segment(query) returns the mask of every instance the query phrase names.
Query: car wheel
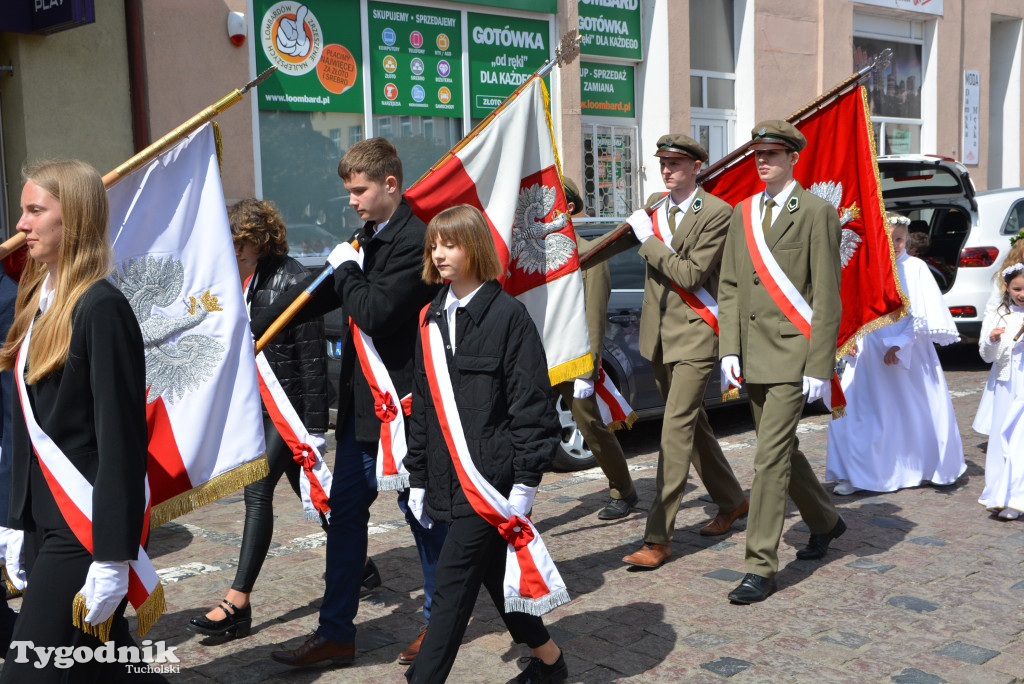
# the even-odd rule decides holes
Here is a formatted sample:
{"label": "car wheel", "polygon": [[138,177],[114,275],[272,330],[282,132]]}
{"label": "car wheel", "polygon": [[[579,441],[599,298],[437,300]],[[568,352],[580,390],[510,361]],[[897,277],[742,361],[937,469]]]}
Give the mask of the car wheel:
{"label": "car wheel", "polygon": [[556,404],[561,430],[560,448],[556,453],[553,465],[556,470],[565,471],[576,471],[594,467],[596,463],[596,457],[586,444],[573,416],[561,397],[559,397]]}

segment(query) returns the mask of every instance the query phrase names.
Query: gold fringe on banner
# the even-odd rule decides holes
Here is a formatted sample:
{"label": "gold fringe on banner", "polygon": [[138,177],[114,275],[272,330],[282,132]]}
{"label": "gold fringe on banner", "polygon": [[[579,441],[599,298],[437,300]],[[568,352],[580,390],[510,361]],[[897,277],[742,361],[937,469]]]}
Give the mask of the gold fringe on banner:
{"label": "gold fringe on banner", "polygon": [[217,121],[212,121],[212,128],[215,141],[215,146],[219,173],[223,178],[223,157],[224,153],[223,146],[223,142],[221,130]]}
{"label": "gold fringe on banner", "polygon": [[623,420],[615,420],[605,426],[611,432],[613,432],[624,428],[630,430],[638,419],[636,412],[632,412]]}
{"label": "gold fringe on banner", "polygon": [[735,400],[740,398],[739,389],[735,387],[730,386],[726,391],[721,394],[721,398],[723,403],[728,401]]}
{"label": "gold fringe on banner", "polygon": [[842,418],[846,416],[846,405],[841,405],[833,408],[831,412],[832,420],[836,420]]}
{"label": "gold fringe on banner", "polygon": [[269,472],[266,453],[258,458],[243,464],[212,479],[207,482],[152,507],[150,517],[150,528],[155,528],[216,500],[266,476]]}
{"label": "gold fringe on banner", "polygon": [[7,598],[14,598],[24,594],[24,590],[16,589],[10,579],[5,566],[3,566],[2,569],[3,580],[6,586]]}
{"label": "gold fringe on banner", "polygon": [[565,362],[555,367],[549,369],[549,378],[552,385],[553,386],[565,381],[576,378],[593,370],[593,359],[589,350],[586,354],[579,357]]}

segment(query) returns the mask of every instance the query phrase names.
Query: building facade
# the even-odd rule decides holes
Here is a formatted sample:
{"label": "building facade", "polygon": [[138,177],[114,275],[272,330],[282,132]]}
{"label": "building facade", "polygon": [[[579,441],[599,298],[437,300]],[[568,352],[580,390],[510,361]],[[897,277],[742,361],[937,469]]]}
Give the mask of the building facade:
{"label": "building facade", "polygon": [[[228,201],[252,195],[274,199],[285,215],[294,236],[315,253],[330,241],[347,237],[357,222],[335,168],[340,157],[353,142],[378,134],[394,141],[405,162],[408,187],[551,55],[565,31],[578,27],[583,35],[582,56],[548,76],[552,120],[564,173],[578,180],[592,217],[623,218],[662,186],[653,152],[656,139],[666,132],[687,132],[708,147],[713,162],[747,139],[755,121],[786,117],[873,60],[885,48],[893,49],[893,63],[866,82],[880,154],[919,153],[953,157],[966,164],[978,189],[1021,186],[1024,4],[1017,0],[595,0],[436,0],[429,4],[407,0],[78,0],[94,12],[83,21],[46,24],[36,0],[7,0],[22,9],[0,23],[0,147],[3,188],[0,234],[12,234],[19,212],[20,170],[25,161],[54,156],[84,158],[105,172],[272,64],[279,70],[253,94],[218,117],[224,138],[223,181]],[[239,45],[228,36],[228,13],[241,13],[245,36]]]}

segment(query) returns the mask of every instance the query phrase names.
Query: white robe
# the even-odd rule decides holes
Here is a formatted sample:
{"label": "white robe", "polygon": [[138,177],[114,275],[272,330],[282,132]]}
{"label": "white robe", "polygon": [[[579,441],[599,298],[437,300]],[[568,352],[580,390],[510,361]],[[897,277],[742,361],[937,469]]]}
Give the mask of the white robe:
{"label": "white robe", "polygon": [[[941,485],[953,484],[966,469],[962,444],[952,403],[934,344],[951,344],[959,339],[955,323],[925,262],[905,254],[897,259],[900,282],[912,306],[908,315],[893,324],[868,334],[859,340],[857,354],[844,373],[842,384],[847,401],[846,417],[829,423],[826,480],[848,480],[857,489],[886,492],[919,485],[926,481]],[[884,365],[885,351],[893,346],[899,346],[898,363],[892,366]]]}
{"label": "white robe", "polygon": [[[991,370],[986,392],[991,398],[991,413],[989,437],[985,466],[985,488],[979,500],[980,504],[991,509],[1011,508],[1024,512],[1024,338],[1013,346],[1010,360],[1008,380],[998,380],[995,364]],[[1013,336],[1017,331],[1008,329],[1004,335]],[[1011,311],[1022,312],[1022,308],[1014,306]]]}

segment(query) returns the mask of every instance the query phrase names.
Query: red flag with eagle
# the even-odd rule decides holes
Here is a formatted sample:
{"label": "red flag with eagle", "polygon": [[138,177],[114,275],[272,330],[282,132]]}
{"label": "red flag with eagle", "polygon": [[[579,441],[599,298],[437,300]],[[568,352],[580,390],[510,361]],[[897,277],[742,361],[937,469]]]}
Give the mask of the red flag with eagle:
{"label": "red flag with eagle", "polygon": [[426,222],[445,208],[464,203],[480,208],[487,218],[504,271],[503,288],[526,305],[542,337],[547,358],[550,379],[553,385],[591,371],[592,367],[576,242],[564,195],[548,107],[548,95],[543,79],[534,75],[482,129],[474,133],[404,194],[416,215]]}
{"label": "red flag with eagle", "polygon": [[[865,90],[861,86],[844,94],[809,117],[794,124],[809,141],[794,169],[794,178],[808,191],[832,203],[841,218],[842,238],[840,243],[842,316],[838,340],[837,358],[847,353],[858,335],[888,325],[903,316],[906,309],[906,297],[900,288],[880,187],[873,134]],[[704,188],[734,206],[764,188],[748,154],[705,183]]]}

